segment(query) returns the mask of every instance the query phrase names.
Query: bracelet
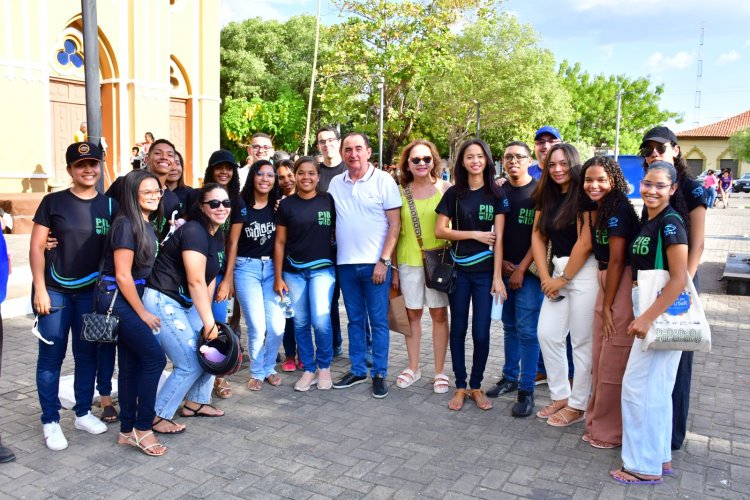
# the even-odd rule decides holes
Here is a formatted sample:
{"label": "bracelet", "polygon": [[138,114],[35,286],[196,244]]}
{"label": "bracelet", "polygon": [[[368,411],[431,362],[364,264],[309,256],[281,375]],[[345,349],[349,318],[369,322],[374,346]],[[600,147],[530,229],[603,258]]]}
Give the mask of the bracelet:
{"label": "bracelet", "polygon": [[565,273],[564,270],[560,277],[566,282],[570,282],[572,278],[568,277]]}

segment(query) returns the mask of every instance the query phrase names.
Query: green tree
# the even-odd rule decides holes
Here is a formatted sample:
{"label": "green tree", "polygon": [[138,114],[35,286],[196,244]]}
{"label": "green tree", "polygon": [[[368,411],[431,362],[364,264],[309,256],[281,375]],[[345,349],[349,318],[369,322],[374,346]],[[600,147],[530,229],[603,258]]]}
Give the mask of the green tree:
{"label": "green tree", "polygon": [[379,92],[378,83],[382,77],[384,85],[384,161],[390,161],[395,150],[409,138],[419,117],[424,112],[423,99],[432,82],[429,77],[447,66],[447,62],[451,59],[450,47],[454,37],[453,28],[468,15],[482,16],[499,3],[493,0],[340,0],[336,3],[348,17],[340,24],[332,28],[332,55],[321,69],[321,105],[328,121],[342,123],[375,136],[378,130]]}
{"label": "green tree", "polygon": [[562,84],[568,92],[573,110],[570,120],[557,124],[566,140],[575,140],[597,147],[604,145],[614,148],[616,128],[617,94],[622,91],[620,131],[620,154],[636,154],[644,133],[652,127],[673,119],[682,120],[679,114],[666,110],[662,110],[659,106],[660,98],[664,91],[664,85],[652,86],[650,80],[644,77],[632,79],[622,75],[592,75],[581,69],[580,63],[572,65],[565,59],[560,65],[558,74]]}
{"label": "green tree", "polygon": [[746,128],[735,132],[729,137],[729,147],[735,159],[748,162],[750,159],[750,128]]}
{"label": "green tree", "polygon": [[555,62],[550,51],[538,47],[536,36],[530,26],[520,24],[513,15],[501,14],[485,16],[466,28],[453,42],[450,52],[452,56],[443,68],[431,75],[432,87],[425,100],[425,108],[430,110],[423,115],[418,128],[431,138],[445,135],[445,143],[451,161],[459,144],[475,134],[478,102],[481,110],[481,135],[497,153],[510,140],[531,137],[535,128],[546,122],[567,121],[571,113],[567,92],[561,85],[555,71]]}

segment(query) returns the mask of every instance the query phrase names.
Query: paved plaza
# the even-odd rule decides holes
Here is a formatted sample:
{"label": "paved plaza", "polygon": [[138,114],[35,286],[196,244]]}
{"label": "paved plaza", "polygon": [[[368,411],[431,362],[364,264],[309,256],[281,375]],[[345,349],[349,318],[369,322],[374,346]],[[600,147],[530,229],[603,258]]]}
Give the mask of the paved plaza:
{"label": "paved plaza", "polygon": [[[491,411],[481,412],[469,400],[460,413],[447,410],[451,394],[437,395],[432,392],[432,350],[426,313],[424,322],[422,379],[406,391],[395,387],[395,377],[406,365],[406,350],[400,334],[391,334],[390,393],[384,401],[372,398],[369,383],[342,390],[293,392],[293,384],[301,373],[282,374],[283,385],[252,393],[243,386],[249,376],[246,369],[231,377],[235,396],[216,404],[228,414],[222,418],[177,419],[188,426],[185,434],[160,438],[170,451],[158,459],[115,444],[120,424],[110,425],[107,433],[95,436],[73,429],[73,411],[63,411],[61,423],[70,444],[67,450],[52,453],[44,445],[35,381],[37,343],[30,332],[32,317],[21,316],[5,320],[5,343],[0,384],[0,435],[18,456],[16,462],[0,465],[0,498],[296,498],[516,498],[750,498],[750,297],[727,296],[719,279],[727,252],[750,252],[750,198],[732,198],[733,205],[749,205],[748,209],[709,210],[701,277],[702,296],[713,332],[713,352],[695,355],[689,429],[685,448],[674,455],[675,474],[659,486],[625,486],[614,482],[606,472],[621,465],[618,450],[597,450],[582,441],[583,422],[564,429],[550,427],[539,418],[513,419],[509,413],[515,397],[499,398]],[[493,321],[491,353],[483,388],[496,382],[502,367],[502,326]],[[24,275],[29,236],[10,235],[8,244],[16,250],[15,271]],[[548,389],[543,385],[536,389],[537,410],[549,401]],[[346,357],[334,360],[334,378],[348,369]],[[63,367],[63,374],[73,373],[70,352]]]}

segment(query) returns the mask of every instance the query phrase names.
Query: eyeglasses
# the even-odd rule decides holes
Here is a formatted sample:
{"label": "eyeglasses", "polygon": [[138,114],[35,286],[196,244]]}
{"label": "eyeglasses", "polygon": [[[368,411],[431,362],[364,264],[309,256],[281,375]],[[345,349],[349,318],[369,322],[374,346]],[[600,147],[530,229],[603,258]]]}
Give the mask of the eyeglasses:
{"label": "eyeglasses", "polygon": [[231,200],[227,199],[223,200],[219,200],[213,199],[215,200],[211,200],[202,202],[204,204],[208,204],[210,209],[218,209],[221,205],[225,208],[231,208],[232,202],[231,204]]}
{"label": "eyeglasses", "polygon": [[138,191],[139,194],[145,196],[146,198],[150,198],[154,197],[161,198],[163,195],[165,191],[164,189],[159,189],[155,190],[142,190]]}
{"label": "eyeglasses", "polygon": [[251,145],[251,149],[254,150],[258,151],[261,150],[269,151],[270,150],[274,148],[272,146],[264,145],[266,146],[256,145]]}
{"label": "eyeglasses", "polygon": [[662,191],[668,189],[672,186],[671,184],[661,183],[651,183],[650,181],[642,180],[641,179],[640,183],[643,188],[648,191],[655,187],[657,191]]}
{"label": "eyeglasses", "polygon": [[410,162],[415,165],[419,165],[421,163],[428,165],[432,163],[432,157],[430,156],[425,156],[423,157],[416,157],[410,158]]}
{"label": "eyeglasses", "polygon": [[528,155],[518,154],[508,154],[504,156],[503,155],[503,160],[507,162],[512,162],[514,159],[520,163],[521,162],[529,157]]}
{"label": "eyeglasses", "polygon": [[255,175],[260,178],[273,178],[277,175],[275,173],[271,172],[262,172],[258,171]]}
{"label": "eyeglasses", "polygon": [[334,138],[328,138],[330,139],[326,139],[318,140],[318,145],[324,145],[331,144],[339,140],[340,139]]}
{"label": "eyeglasses", "polygon": [[550,144],[552,145],[557,144],[561,142],[561,140],[557,139],[539,139],[534,141],[535,145],[542,146],[546,144]]}
{"label": "eyeglasses", "polygon": [[667,147],[667,143],[661,143],[663,144],[651,145],[645,145],[640,148],[640,152],[641,156],[646,157],[651,156],[655,150],[660,154],[665,154]]}

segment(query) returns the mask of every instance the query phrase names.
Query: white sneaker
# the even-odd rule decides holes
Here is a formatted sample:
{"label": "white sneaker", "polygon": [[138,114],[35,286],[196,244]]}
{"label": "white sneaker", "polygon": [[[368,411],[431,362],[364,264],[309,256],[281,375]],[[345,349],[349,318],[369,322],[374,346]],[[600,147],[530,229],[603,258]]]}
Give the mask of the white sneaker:
{"label": "white sneaker", "polygon": [[68,443],[58,422],[54,423],[44,424],[43,428],[44,430],[45,441],[48,448],[53,451],[60,451],[65,449],[68,447]]}
{"label": "white sneaker", "polygon": [[85,416],[81,417],[77,417],[74,425],[76,429],[83,430],[92,434],[99,434],[103,433],[107,431],[107,426],[100,419],[96,417],[89,411]]}

